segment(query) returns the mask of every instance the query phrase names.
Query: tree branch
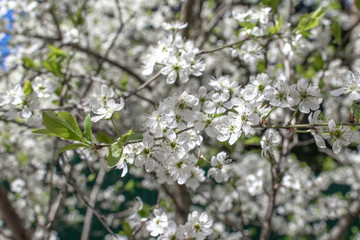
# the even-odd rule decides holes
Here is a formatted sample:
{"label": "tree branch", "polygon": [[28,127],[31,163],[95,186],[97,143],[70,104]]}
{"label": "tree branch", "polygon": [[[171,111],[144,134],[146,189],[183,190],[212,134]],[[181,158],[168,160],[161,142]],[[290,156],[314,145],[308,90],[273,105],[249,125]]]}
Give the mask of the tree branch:
{"label": "tree branch", "polygon": [[[95,206],[97,200],[97,196],[100,190],[100,189],[105,177],[105,170],[101,168],[97,176],[95,184],[91,192],[89,201],[89,205],[93,207]],[[85,240],[89,239],[89,235],[92,221],[94,210],[93,212],[92,208],[88,207],[86,213],[83,228],[81,238],[81,240]]]}
{"label": "tree branch", "polygon": [[7,195],[7,192],[2,185],[1,183],[0,186],[0,211],[5,223],[12,232],[14,240],[31,240],[31,236],[30,231],[25,228],[20,218],[11,204],[11,203]]}

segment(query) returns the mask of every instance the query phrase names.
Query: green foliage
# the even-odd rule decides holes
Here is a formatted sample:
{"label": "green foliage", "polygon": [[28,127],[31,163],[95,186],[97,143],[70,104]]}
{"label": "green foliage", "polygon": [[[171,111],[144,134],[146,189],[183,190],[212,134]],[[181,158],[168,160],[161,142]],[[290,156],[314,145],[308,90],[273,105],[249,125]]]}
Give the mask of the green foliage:
{"label": "green foliage", "polygon": [[27,154],[23,151],[19,151],[16,156],[17,160],[23,165],[27,165],[26,164],[29,158],[28,154]]}
{"label": "green foliage", "polygon": [[41,63],[48,71],[52,73],[56,76],[58,77],[62,77],[63,76],[62,69],[62,64],[61,64],[66,57],[67,57],[67,53],[64,51],[52,45],[49,45],[50,52],[49,53],[46,60],[42,61]]}
{"label": "green foliage", "polygon": [[70,14],[69,17],[71,21],[75,26],[82,25],[84,22],[84,20],[82,16],[82,10],[81,8],[77,10],[75,14]]}
{"label": "green foliage", "polygon": [[124,73],[121,79],[121,87],[122,89],[126,89],[127,88],[128,80],[128,74]]}
{"label": "green foliage", "polygon": [[84,135],[85,139],[89,141],[90,142],[92,142],[92,128],[90,114],[88,114],[85,119],[84,122]]}
{"label": "green foliage", "polygon": [[132,194],[136,193],[135,192],[135,183],[133,179],[131,179],[125,184],[124,189],[128,191]]}
{"label": "green foliage", "polygon": [[128,137],[127,140],[128,141],[132,141],[139,140],[143,139],[143,137],[142,133],[134,133]]}
{"label": "green foliage", "polygon": [[150,204],[143,203],[143,205],[142,209],[138,212],[141,217],[145,218],[149,217],[151,210],[150,206],[148,205]]}
{"label": "green foliage", "polygon": [[70,144],[63,147],[55,153],[57,154],[57,155],[65,151],[74,149],[82,147],[88,147],[88,145],[83,143],[76,143],[74,144]]}
{"label": "green foliage", "polygon": [[33,91],[31,81],[27,80],[24,85],[23,87],[23,91],[26,97],[27,98]]}
{"label": "green foliage", "polygon": [[360,0],[355,0],[355,4],[358,9],[360,10]]}
{"label": "green foliage", "polygon": [[127,133],[121,136],[121,142],[124,143],[128,140],[128,139],[133,133],[133,129],[131,128]]}
{"label": "green foliage", "polygon": [[247,30],[250,29],[252,29],[257,25],[250,22],[239,22],[239,25]]}
{"label": "green foliage", "polygon": [[23,66],[28,69],[38,69],[39,67],[35,62],[33,59],[26,57],[22,57]]}
{"label": "green foliage", "polygon": [[114,141],[105,133],[100,131],[98,131],[96,135],[96,138],[98,142],[103,143],[110,144]]}
{"label": "green foliage", "polygon": [[340,44],[341,42],[342,32],[341,27],[338,22],[334,19],[330,27],[332,35],[333,35],[334,39],[333,43],[336,44]]}
{"label": "green foliage", "polygon": [[268,33],[272,35],[272,34],[276,34],[276,33],[280,32],[282,25],[283,21],[283,17],[284,16],[280,15],[279,19],[275,21],[275,25],[273,27],[269,28],[268,29]]}
{"label": "green foliage", "polygon": [[316,10],[316,11],[306,14],[302,15],[299,20],[299,22],[296,28],[298,33],[300,33],[306,36],[310,34],[307,32],[306,31],[316,27],[319,25],[320,18],[321,19],[325,13],[324,9],[321,7]]}
{"label": "green foliage", "polygon": [[272,8],[272,11],[275,15],[277,12],[277,8],[280,2],[280,0],[261,0],[262,3],[267,6]]}
{"label": "green foliage", "polygon": [[67,112],[63,112],[55,113],[51,111],[46,111],[42,113],[43,122],[46,128],[47,129],[37,129],[33,130],[34,133],[43,134],[47,135],[54,136],[67,140],[74,140],[82,143],[80,144],[73,144],[66,146],[58,151],[58,153],[79,147],[92,147],[83,137],[82,132],[78,125],[77,121],[73,115]]}
{"label": "green foliage", "polygon": [[96,173],[92,173],[87,176],[87,181],[89,182],[93,182],[96,178]]}
{"label": "green foliage", "polygon": [[360,120],[360,106],[355,103],[353,103],[350,109],[350,113],[356,122],[359,122]]}
{"label": "green foliage", "polygon": [[127,221],[123,221],[121,225],[123,230],[119,232],[121,233],[118,233],[121,235],[125,235],[129,237],[131,237],[133,231],[130,226],[128,222]]}
{"label": "green foliage", "polygon": [[123,143],[122,145],[121,139],[120,141],[114,142],[108,150],[106,157],[106,160],[109,167],[112,167],[116,165],[119,161],[122,155],[123,147]]}
{"label": "green foliage", "polygon": [[257,69],[259,73],[265,73],[266,71],[266,66],[265,61],[258,61],[257,65]]}
{"label": "green foliage", "polygon": [[311,66],[312,66],[318,71],[323,69],[324,67],[324,62],[322,58],[322,55],[319,53],[315,54],[313,54],[309,59],[308,61],[310,65]]}

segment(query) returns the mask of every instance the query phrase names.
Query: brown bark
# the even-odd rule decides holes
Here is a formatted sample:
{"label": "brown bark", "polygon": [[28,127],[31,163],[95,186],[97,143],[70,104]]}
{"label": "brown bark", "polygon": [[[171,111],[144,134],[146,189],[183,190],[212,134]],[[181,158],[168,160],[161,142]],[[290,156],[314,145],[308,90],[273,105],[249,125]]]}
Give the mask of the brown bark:
{"label": "brown bark", "polygon": [[20,218],[13,207],[7,195],[7,192],[1,184],[0,185],[0,208],[1,216],[3,219],[8,228],[12,231],[13,237],[13,239],[18,240],[30,240],[31,236],[30,231],[25,228]]}

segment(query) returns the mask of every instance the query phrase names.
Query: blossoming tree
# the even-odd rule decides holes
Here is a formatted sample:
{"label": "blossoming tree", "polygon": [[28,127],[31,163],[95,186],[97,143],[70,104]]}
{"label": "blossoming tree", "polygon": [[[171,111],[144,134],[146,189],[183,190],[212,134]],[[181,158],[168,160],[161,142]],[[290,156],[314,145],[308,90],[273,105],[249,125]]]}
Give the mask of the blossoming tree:
{"label": "blossoming tree", "polygon": [[[141,0],[87,0],[39,1],[1,0],[0,13],[5,16],[10,9],[13,17],[1,20],[0,32],[11,36],[11,53],[3,61],[0,85],[0,179],[0,239],[46,239],[69,238],[68,229],[76,239],[154,239],[339,239],[343,236],[353,239],[359,239],[360,191],[360,163],[358,151],[360,118],[360,75],[355,71],[360,69],[360,1],[236,0],[185,0],[181,1]],[[342,186],[342,192],[333,191],[334,186]],[[149,195],[155,196],[154,201],[149,200]]]}

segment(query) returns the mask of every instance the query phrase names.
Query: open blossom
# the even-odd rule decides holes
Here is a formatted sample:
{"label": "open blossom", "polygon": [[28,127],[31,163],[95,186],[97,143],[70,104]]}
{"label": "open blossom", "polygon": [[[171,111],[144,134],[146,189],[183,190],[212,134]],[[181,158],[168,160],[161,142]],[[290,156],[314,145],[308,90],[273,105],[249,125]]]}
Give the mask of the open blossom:
{"label": "open blossom", "polygon": [[165,67],[162,68],[160,72],[164,75],[168,75],[167,76],[166,82],[169,84],[174,84],[178,77],[179,78],[181,82],[186,83],[189,79],[189,64],[183,59],[173,56],[171,56],[165,64]]}
{"label": "open blossom", "polygon": [[299,79],[297,83],[290,86],[290,90],[291,96],[293,100],[293,105],[295,105],[299,104],[299,110],[304,113],[309,113],[311,109],[313,111],[319,109],[322,99],[320,96],[320,90],[318,86],[310,85],[309,84],[307,80],[303,79]]}
{"label": "open blossom", "polygon": [[107,119],[111,118],[113,113],[117,111],[119,111],[123,108],[125,103],[123,98],[120,98],[120,103],[118,104],[112,99],[110,99],[107,101],[99,103],[94,104],[92,107],[93,114],[94,113],[98,115],[99,116],[94,116],[90,119],[94,122],[96,122],[102,119]]}
{"label": "open blossom", "polygon": [[261,156],[264,158],[268,152],[269,153],[272,154],[274,150],[274,148],[280,145],[281,141],[281,137],[279,134],[279,132],[273,129],[267,129],[260,142],[262,150],[261,152]]}
{"label": "open blossom", "polygon": [[25,95],[20,84],[16,84],[16,85],[10,88],[5,92],[0,94],[0,106],[3,106],[9,104],[17,105],[22,103],[22,97],[23,99]]}
{"label": "open blossom", "polygon": [[356,100],[360,99],[360,74],[358,73],[354,73],[350,71],[346,71],[342,76],[341,78],[341,82],[340,83],[342,87],[338,89],[331,91],[330,94],[334,96],[338,96],[344,94],[349,94],[349,99],[352,100]]}
{"label": "open blossom", "polygon": [[168,226],[168,218],[166,214],[167,213],[161,213],[160,210],[156,209],[155,209],[153,213],[154,213],[154,217],[147,223],[146,228],[150,233],[151,236],[155,237],[159,235],[164,233],[165,228],[169,227]]}
{"label": "open blossom", "polygon": [[329,126],[330,134],[331,138],[332,136],[332,142],[333,146],[332,148],[334,153],[337,154],[341,151],[343,146],[347,146],[352,142],[354,137],[353,132],[352,133],[349,126],[343,126],[337,127],[337,126],[334,120],[332,120],[334,119],[330,120],[328,126]]}
{"label": "open blossom", "polygon": [[180,30],[186,28],[188,25],[188,23],[182,23],[177,21],[175,22],[167,23],[163,23],[163,28],[166,30],[172,30],[170,31]]}
{"label": "open blossom", "polygon": [[280,80],[276,83],[275,88],[270,88],[265,90],[265,99],[269,101],[272,106],[275,106],[285,108],[290,108],[292,104],[293,100],[290,95],[290,89],[287,83],[283,80]]}
{"label": "open blossom", "polygon": [[33,90],[36,92],[38,97],[41,98],[47,98],[51,96],[56,88],[56,86],[51,80],[47,79],[46,80],[38,76],[33,80],[32,85]]}
{"label": "open blossom", "polygon": [[[322,128],[317,127],[313,127],[311,130],[311,133],[314,137],[316,145],[320,148],[326,148],[326,145],[324,139],[324,135],[319,134],[320,131],[322,131]],[[319,124],[324,122],[318,118],[321,113],[321,111],[319,110],[316,111],[311,113],[308,118],[310,124]]]}
{"label": "open blossom", "polygon": [[224,152],[219,152],[216,157],[214,155],[211,159],[211,164],[212,168],[208,171],[208,177],[213,176],[215,177],[216,182],[222,182],[227,181],[228,177],[229,179],[228,173],[231,167],[230,166],[226,164],[229,160],[227,158],[227,154]]}
{"label": "open blossom", "polygon": [[188,215],[188,221],[185,225],[186,230],[188,230],[186,233],[190,238],[194,238],[198,240],[202,240],[213,233],[213,231],[211,228],[213,221],[208,215],[206,212],[199,214],[196,210]]}
{"label": "open blossom", "polygon": [[236,56],[239,55],[240,59],[241,59],[246,63],[250,65],[257,64],[258,59],[259,60],[263,60],[264,58],[263,49],[261,45],[257,42],[253,41],[247,41],[241,46],[241,50],[239,51],[234,49],[233,51],[232,49],[232,56]]}

